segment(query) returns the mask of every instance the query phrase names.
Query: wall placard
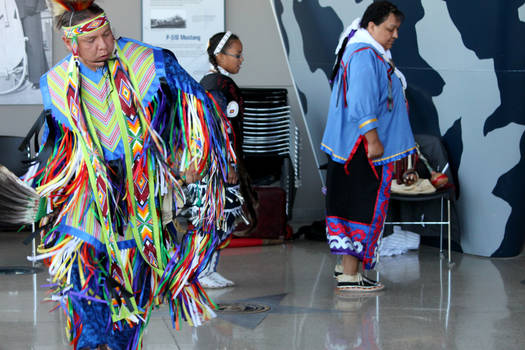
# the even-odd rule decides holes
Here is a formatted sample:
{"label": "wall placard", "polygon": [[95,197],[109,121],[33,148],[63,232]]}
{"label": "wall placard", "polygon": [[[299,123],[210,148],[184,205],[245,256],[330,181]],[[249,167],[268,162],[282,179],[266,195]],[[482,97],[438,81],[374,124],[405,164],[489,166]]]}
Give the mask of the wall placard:
{"label": "wall placard", "polygon": [[224,31],[224,0],[142,0],[142,38],[144,42],[171,50],[176,56],[181,66],[185,69],[198,81],[210,69],[206,52],[208,40],[214,33]]}

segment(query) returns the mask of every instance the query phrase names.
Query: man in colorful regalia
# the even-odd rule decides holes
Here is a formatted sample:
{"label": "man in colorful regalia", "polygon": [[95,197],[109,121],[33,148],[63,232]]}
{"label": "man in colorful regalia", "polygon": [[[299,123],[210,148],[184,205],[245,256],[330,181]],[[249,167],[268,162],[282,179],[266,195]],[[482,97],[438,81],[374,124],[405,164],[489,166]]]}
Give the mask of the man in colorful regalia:
{"label": "man in colorful regalia", "polygon": [[[165,301],[168,305],[175,327],[182,319],[196,326],[214,316],[213,305],[195,278],[205,266],[216,244],[215,230],[221,225],[224,205],[224,186],[228,164],[235,160],[222,119],[213,100],[180,66],[170,52],[129,39],[115,39],[104,11],[92,1],[58,1],[54,3],[56,25],[63,33],[63,41],[71,53],[42,77],[40,82],[44,107],[47,114],[43,148],[39,153],[41,162],[32,175],[36,190],[41,196],[46,215],[40,222],[41,236],[37,259],[43,259],[51,273],[51,299],[57,301],[66,314],[69,339],[76,349],[141,349],[143,333],[153,308]],[[184,207],[184,182],[206,180],[207,190],[199,196],[200,209],[193,211],[193,228],[179,241],[171,219]]]}

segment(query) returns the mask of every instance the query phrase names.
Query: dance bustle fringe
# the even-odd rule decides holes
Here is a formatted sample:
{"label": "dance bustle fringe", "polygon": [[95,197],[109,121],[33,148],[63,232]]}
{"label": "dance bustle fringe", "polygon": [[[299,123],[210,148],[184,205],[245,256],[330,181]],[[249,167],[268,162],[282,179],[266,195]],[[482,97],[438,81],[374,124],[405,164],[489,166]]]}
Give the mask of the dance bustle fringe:
{"label": "dance bustle fringe", "polygon": [[34,223],[38,218],[44,216],[39,212],[39,208],[45,210],[45,201],[43,201],[41,206],[41,198],[36,191],[21,180],[4,166],[0,164],[0,224],[18,225]]}
{"label": "dance bustle fringe", "polygon": [[213,310],[217,307],[208,297],[196,278],[205,266],[214,251],[217,244],[216,235],[211,233],[202,233],[192,232],[184,236],[184,240],[179,248],[172,257],[166,268],[157,288],[155,295],[160,296],[168,302],[174,328],[179,329],[181,320],[188,322],[191,326],[199,326],[205,321],[215,317]]}

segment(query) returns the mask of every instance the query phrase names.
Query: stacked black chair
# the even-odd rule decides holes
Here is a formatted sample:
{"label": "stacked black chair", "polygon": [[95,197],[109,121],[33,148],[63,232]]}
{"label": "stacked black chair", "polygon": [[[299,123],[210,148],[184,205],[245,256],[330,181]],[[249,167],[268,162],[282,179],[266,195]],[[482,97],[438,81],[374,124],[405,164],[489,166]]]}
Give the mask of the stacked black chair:
{"label": "stacked black chair", "polygon": [[290,219],[296,187],[300,187],[300,143],[299,132],[290,113],[290,107],[287,100],[287,90],[275,88],[242,88],[245,109],[242,128],[243,140],[242,146],[247,169],[255,184],[271,184],[271,182],[279,180],[281,187],[287,192],[287,215]]}

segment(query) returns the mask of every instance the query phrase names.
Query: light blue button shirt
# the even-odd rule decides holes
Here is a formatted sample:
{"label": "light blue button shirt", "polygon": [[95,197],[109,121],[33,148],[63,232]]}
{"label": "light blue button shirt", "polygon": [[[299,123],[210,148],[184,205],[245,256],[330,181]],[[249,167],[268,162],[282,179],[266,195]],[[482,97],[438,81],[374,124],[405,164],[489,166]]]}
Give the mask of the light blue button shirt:
{"label": "light blue button shirt", "polygon": [[[388,99],[389,95],[389,64],[385,62],[377,51],[367,44],[361,43],[348,45],[343,56],[339,72],[334,82],[330,102],[327,122],[322,140],[321,149],[329,155],[335,161],[341,163],[347,162],[354,148],[365,133],[373,129],[377,130],[378,136],[384,147],[384,153],[382,157],[373,161],[374,165],[380,165],[395,161],[415,152],[415,143],[409,122],[407,106],[401,82],[395,74],[390,75],[393,103],[389,109]],[[346,77],[343,75],[346,69]]]}

